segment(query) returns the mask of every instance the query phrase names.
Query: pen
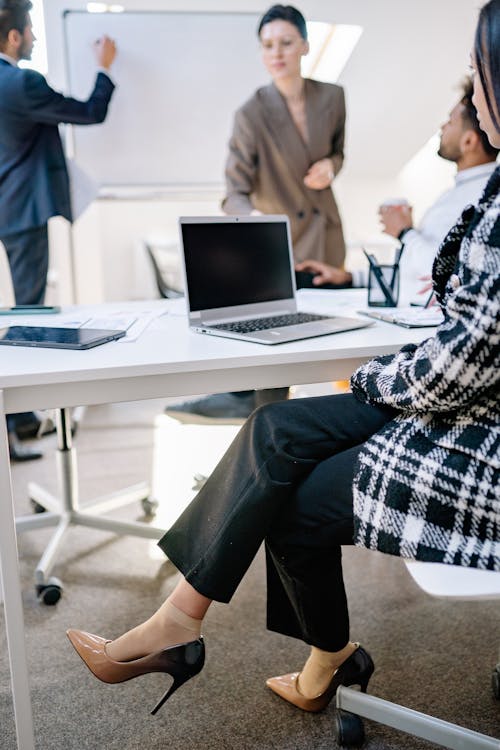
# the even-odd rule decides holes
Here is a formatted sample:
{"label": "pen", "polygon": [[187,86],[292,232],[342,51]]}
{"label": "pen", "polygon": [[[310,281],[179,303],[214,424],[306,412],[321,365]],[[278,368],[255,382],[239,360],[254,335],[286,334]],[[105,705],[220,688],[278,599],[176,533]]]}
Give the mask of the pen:
{"label": "pen", "polygon": [[394,266],[398,266],[404,249],[404,245],[401,245],[398,249],[396,253],[394,262]]}
{"label": "pen", "polygon": [[59,313],[62,309],[58,306],[40,305],[15,305],[11,307],[0,307],[0,315],[20,315],[43,314]]}
{"label": "pen", "polygon": [[404,245],[401,245],[396,252],[394,260],[393,267],[390,284],[390,288],[394,297],[394,289],[396,281],[397,274],[399,267],[400,260],[404,249]]}
{"label": "pen", "polygon": [[373,256],[367,252],[365,248],[362,248],[363,252],[365,255],[384,295],[388,304],[395,307],[396,305],[394,298],[392,294],[392,291],[388,285],[386,280],[380,267]]}
{"label": "pen", "polygon": [[398,248],[396,252],[392,269],[392,273],[390,283],[390,288],[392,293],[394,293],[394,289],[396,280],[397,273],[399,268],[399,263],[405,246],[401,244],[399,248]]}
{"label": "pen", "polygon": [[432,300],[434,296],[434,289],[432,289],[424,305],[424,309],[428,309]]}

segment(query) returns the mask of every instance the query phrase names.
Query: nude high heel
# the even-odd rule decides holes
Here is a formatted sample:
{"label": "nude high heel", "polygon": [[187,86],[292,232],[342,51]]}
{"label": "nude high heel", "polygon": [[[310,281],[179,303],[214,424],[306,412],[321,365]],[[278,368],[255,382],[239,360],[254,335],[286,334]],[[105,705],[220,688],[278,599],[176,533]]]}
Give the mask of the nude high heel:
{"label": "nude high heel", "polygon": [[359,644],[357,649],[346,659],[334,673],[326,690],[315,698],[307,698],[301,694],[297,681],[300,673],[296,672],[268,679],[265,684],[280,697],[305,711],[318,712],[322,710],[329,704],[340,685],[348,686],[353,685],[359,685],[362,692],[366,692],[368,683],[374,670],[374,665],[370,656]]}
{"label": "nude high heel", "polygon": [[66,634],[78,654],[92,673],[101,681],[112,684],[123,682],[148,673],[157,672],[163,672],[169,674],[173,679],[173,683],[150,713],[155,714],[172,694],[183,684],[200,672],[203,667],[205,658],[205,647],[202,635],[196,640],[166,648],[155,653],[136,659],[124,662],[111,659],[106,653],[105,646],[111,640],[79,630],[69,629]]}

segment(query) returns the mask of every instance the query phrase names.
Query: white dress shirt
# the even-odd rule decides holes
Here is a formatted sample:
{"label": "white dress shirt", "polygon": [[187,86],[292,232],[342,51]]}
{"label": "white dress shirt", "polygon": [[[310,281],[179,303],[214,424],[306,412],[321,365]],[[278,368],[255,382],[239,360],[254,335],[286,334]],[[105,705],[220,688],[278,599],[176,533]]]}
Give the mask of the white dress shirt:
{"label": "white dress shirt", "polygon": [[[400,261],[400,304],[407,304],[411,301],[425,302],[425,296],[417,295],[423,284],[418,277],[431,274],[433,261],[439,246],[448,232],[454,225],[465,207],[470,204],[476,205],[489,178],[497,166],[497,161],[458,171],[455,178],[455,185],[440,196],[424,215],[418,227],[410,230],[404,235],[403,242],[404,247]],[[367,284],[367,272],[357,272],[353,277],[353,286],[363,286]]]}
{"label": "white dress shirt", "polygon": [[404,247],[400,263],[401,283],[401,298],[413,299],[420,297],[417,293],[422,286],[418,279],[421,275],[430,275],[437,249],[448,232],[454,225],[467,205],[471,204],[476,205],[489,179],[497,165],[495,161],[457,172],[454,186],[443,194],[425,213],[417,229],[412,229],[405,234],[403,240]]}

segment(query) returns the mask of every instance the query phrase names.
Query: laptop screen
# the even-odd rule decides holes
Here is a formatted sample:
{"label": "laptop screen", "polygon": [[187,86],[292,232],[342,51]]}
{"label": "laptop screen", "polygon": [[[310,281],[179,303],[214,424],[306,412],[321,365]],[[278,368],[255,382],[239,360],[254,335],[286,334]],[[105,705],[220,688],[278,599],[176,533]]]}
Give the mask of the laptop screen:
{"label": "laptop screen", "polygon": [[190,311],[196,311],[288,299],[294,296],[286,222],[234,222],[181,223]]}

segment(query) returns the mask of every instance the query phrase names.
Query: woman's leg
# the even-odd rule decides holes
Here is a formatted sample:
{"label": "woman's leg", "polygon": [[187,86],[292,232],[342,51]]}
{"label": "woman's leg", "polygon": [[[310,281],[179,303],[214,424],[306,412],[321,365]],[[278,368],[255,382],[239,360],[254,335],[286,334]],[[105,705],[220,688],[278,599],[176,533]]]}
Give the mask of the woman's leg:
{"label": "woman's leg", "polygon": [[172,618],[171,606],[195,620],[206,611],[212,599],[228,603],[276,518],[283,512],[298,486],[317,464],[333,455],[365,441],[393,417],[394,411],[359,403],[350,393],[336,396],[294,400],[267,405],[257,410],[248,420],[198,495],[162,539],[159,544],[184,577],[179,585],[182,597],[177,589],[153,617],[108,647],[108,653],[117,659],[131,659],[146,648],[156,650],[172,643],[165,637],[165,629]]}
{"label": "woman's leg", "polygon": [[336,669],[353,653],[356,647],[349,639],[349,616],[342,572],[341,545],[351,545],[353,538],[352,486],[354,468],[361,446],[356,446],[320,463],[298,488],[286,509],[276,520],[266,540],[268,591],[268,629],[301,639],[312,646],[311,652],[298,680],[301,693],[308,698],[314,698],[326,690]]}
{"label": "woman's leg", "polygon": [[360,403],[350,394],[294,400],[270,404],[255,411],[242,428],[228,450],[196,497],[158,544],[196,590],[208,598],[228,603],[260,546],[276,519],[286,508],[296,489],[318,464],[336,454],[363,443],[395,416],[393,410]]}

